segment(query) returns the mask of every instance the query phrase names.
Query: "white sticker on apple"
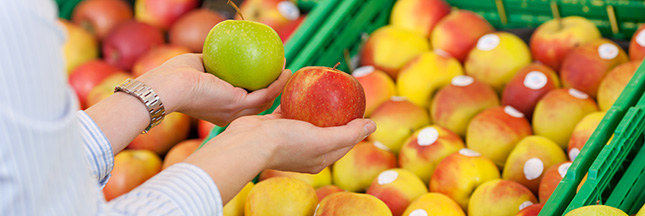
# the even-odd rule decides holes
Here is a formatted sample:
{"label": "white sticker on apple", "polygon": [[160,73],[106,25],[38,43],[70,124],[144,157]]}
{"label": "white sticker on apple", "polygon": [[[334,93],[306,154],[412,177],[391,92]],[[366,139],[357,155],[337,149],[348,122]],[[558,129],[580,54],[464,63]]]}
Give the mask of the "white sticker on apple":
{"label": "white sticker on apple", "polygon": [[598,51],[599,55],[602,59],[610,60],[615,58],[619,53],[619,49],[614,44],[608,43],[604,43],[598,47]]}
{"label": "white sticker on apple", "polygon": [[428,213],[423,209],[417,209],[413,211],[408,215],[411,216],[428,216]]}
{"label": "white sticker on apple", "polygon": [[588,98],[589,96],[585,93],[576,89],[572,88],[570,88],[568,92],[570,95],[574,97],[579,99],[583,99],[583,100]]}
{"label": "white sticker on apple", "polygon": [[645,47],[645,30],[641,30],[636,37],[636,39],[635,39],[637,43],[638,44],[643,47]]}
{"label": "white sticker on apple", "polygon": [[451,84],[454,86],[461,86],[459,87],[467,86],[473,83],[474,81],[474,79],[472,77],[463,75],[459,75],[461,76],[457,76],[452,79]]}
{"label": "white sticker on apple", "polygon": [[317,210],[318,210],[320,206],[320,202],[316,207],[313,215],[316,215],[317,214]]}
{"label": "white sticker on apple", "polygon": [[527,201],[523,202],[521,205],[520,203],[519,209],[520,211],[525,208],[534,204],[535,203],[533,203],[530,201]]}
{"label": "white sticker on apple", "polygon": [[417,142],[419,146],[428,146],[434,143],[435,143],[438,138],[439,135],[437,130],[436,129],[432,127],[427,127],[429,128],[422,129],[419,133],[417,137]]}
{"label": "white sticker on apple", "polygon": [[370,74],[374,72],[375,70],[376,69],[372,66],[364,66],[357,68],[353,71],[352,75],[357,78],[360,77],[362,77]]}
{"label": "white sticker on apple", "polygon": [[395,101],[406,101],[407,99],[406,97],[400,96],[392,96],[390,99],[390,100]]}
{"label": "white sticker on apple", "polygon": [[393,170],[389,170],[385,171],[380,174],[379,175],[377,179],[378,183],[378,184],[382,185],[391,183],[397,179],[398,177],[398,172],[397,172]]}
{"label": "white sticker on apple", "polygon": [[442,49],[437,48],[436,47],[433,51],[438,55],[448,58],[452,58],[451,54]]}
{"label": "white sticker on apple", "polygon": [[573,148],[569,151],[568,155],[571,161],[574,161],[577,156],[579,155],[580,151],[580,149],[579,149],[575,147]]}
{"label": "white sticker on apple", "polygon": [[504,107],[504,112],[509,115],[516,118],[523,118],[524,116],[525,115],[513,107],[508,105]]}
{"label": "white sticker on apple", "polygon": [[534,90],[538,90],[542,88],[547,84],[548,80],[545,74],[539,71],[531,71],[526,75],[524,80],[523,83],[527,88]]}
{"label": "white sticker on apple", "polygon": [[375,142],[374,140],[373,145],[376,147],[380,149],[387,150],[385,151],[390,151],[389,147],[386,146],[380,142],[376,141]]}
{"label": "white sticker on apple", "polygon": [[277,6],[279,13],[289,20],[296,20],[300,16],[300,12],[298,8],[293,2],[289,1],[280,1]]}
{"label": "white sticker on apple", "polygon": [[570,162],[568,162],[563,164],[558,167],[558,171],[561,177],[564,178],[568,170],[572,163]]}
{"label": "white sticker on apple", "polygon": [[494,49],[499,45],[500,41],[500,37],[494,34],[487,34],[483,36],[478,40],[477,47],[479,50],[488,51]]}
{"label": "white sticker on apple", "polygon": [[524,172],[525,178],[528,180],[533,180],[539,178],[544,170],[544,163],[538,158],[531,158],[525,162],[523,170]]}
{"label": "white sticker on apple", "polygon": [[477,157],[482,155],[480,153],[470,149],[464,148],[463,148],[459,150],[459,154],[466,156],[473,157]]}

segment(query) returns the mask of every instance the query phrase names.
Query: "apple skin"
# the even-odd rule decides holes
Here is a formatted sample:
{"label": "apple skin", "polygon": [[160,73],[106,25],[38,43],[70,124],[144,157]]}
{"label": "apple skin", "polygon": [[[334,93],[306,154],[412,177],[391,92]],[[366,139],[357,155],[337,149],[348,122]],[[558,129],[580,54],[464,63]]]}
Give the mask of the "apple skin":
{"label": "apple skin", "polygon": [[302,173],[297,172],[283,171],[271,169],[267,169],[261,172],[259,177],[259,181],[265,180],[269,178],[282,176],[286,177],[290,177],[298,179],[308,183],[313,186],[311,187],[317,188],[328,185],[331,185],[332,179],[332,175],[329,167],[327,167],[320,172],[316,174]]}
{"label": "apple skin", "polygon": [[279,77],[284,66],[284,47],[277,33],[267,25],[261,23],[250,21],[246,21],[226,20],[219,23],[212,28],[208,34],[204,43],[203,52],[203,60],[206,71],[214,75],[236,87],[240,87],[252,91],[266,87]]}
{"label": "apple skin", "polygon": [[495,162],[495,165],[503,168],[510,153],[523,138],[532,134],[531,126],[527,119],[521,113],[509,106],[497,107],[490,108],[476,115],[470,122],[467,129],[466,138],[466,145],[468,148],[476,151]]}
{"label": "apple skin", "polygon": [[365,105],[366,103],[365,94],[361,85],[355,78],[350,75],[338,70],[326,67],[314,67],[304,67],[294,73],[285,86],[283,92],[281,101],[282,117],[289,119],[294,119],[306,121],[320,127],[340,126],[346,124],[352,120],[363,117],[365,113]]}
{"label": "apple skin", "polygon": [[456,10],[440,20],[435,26],[431,34],[430,40],[433,48],[441,50],[447,53],[461,62],[464,62],[471,49],[476,45],[479,38],[485,34],[493,32],[494,28],[484,18],[473,12],[465,10]]}
{"label": "apple skin", "polygon": [[341,188],[335,185],[326,185],[316,189],[316,192],[318,199],[322,201],[325,197],[334,193],[346,191]]}
{"label": "apple skin", "polygon": [[505,87],[501,98],[501,102],[504,106],[509,105],[521,112],[529,119],[531,119],[535,107],[538,101],[547,93],[552,90],[560,87],[560,82],[556,72],[547,66],[539,63],[534,63],[518,70],[515,76],[508,83]]}
{"label": "apple skin", "polygon": [[163,159],[162,169],[165,169],[174,164],[181,162],[189,156],[199,148],[204,140],[198,139],[187,139],[189,140],[184,140],[178,143],[170,149]]}
{"label": "apple skin", "polygon": [[92,60],[81,65],[76,68],[71,72],[69,77],[68,82],[72,87],[75,91],[79,99],[80,105],[83,110],[87,108],[87,98],[91,90],[107,77],[113,74],[118,72],[125,73],[119,69],[101,60]]}
{"label": "apple skin", "polygon": [[431,119],[438,125],[446,128],[452,131],[461,137],[465,136],[470,121],[479,113],[491,107],[499,106],[499,99],[497,94],[493,88],[487,84],[469,76],[458,76],[453,78],[451,83],[440,89],[433,98],[430,107]]}
{"label": "apple skin", "polygon": [[587,115],[580,120],[576,125],[572,133],[568,144],[567,153],[571,161],[575,160],[575,159],[582,149],[604,117],[606,113],[601,111],[602,112],[594,112]]}
{"label": "apple skin", "polygon": [[396,81],[400,70],[405,64],[420,54],[430,50],[430,46],[428,40],[421,35],[413,31],[389,25],[380,28],[372,33],[363,47],[361,54],[361,65],[366,66],[373,66],[377,69],[386,72],[392,79]]}
{"label": "apple skin", "polygon": [[382,144],[379,145],[371,142],[362,142],[357,144],[344,156],[333,164],[332,169],[332,175],[334,184],[345,190],[352,192],[364,192],[370,185],[373,179],[377,177],[380,172],[396,167],[396,158],[394,154],[382,148]]}
{"label": "apple skin", "polygon": [[402,215],[405,216],[430,215],[440,215],[461,216],[465,216],[464,212],[458,204],[450,198],[440,193],[427,193],[419,197],[408,206],[405,211]]}
{"label": "apple skin", "polygon": [[370,118],[375,122],[377,127],[376,131],[367,137],[368,140],[373,141],[378,141],[391,150],[394,154],[398,154],[405,140],[416,130],[422,127],[430,124],[428,114],[425,110],[402,97],[395,96],[382,104],[373,112]]}
{"label": "apple skin", "polygon": [[633,61],[624,63],[613,68],[603,79],[600,84],[598,88],[597,99],[598,104],[601,110],[608,111],[615,102],[621,93],[625,88],[636,71],[642,63],[641,61]]}
{"label": "apple skin", "polygon": [[390,23],[393,25],[412,30],[426,37],[429,37],[431,32],[439,20],[449,14],[451,9],[450,5],[443,0],[400,0],[395,3],[392,9],[390,19]]}
{"label": "apple skin", "polygon": [[98,58],[99,49],[98,48],[98,42],[94,36],[90,33],[84,29],[77,25],[66,20],[59,19],[59,23],[63,25],[67,33],[67,37],[65,42],[63,45],[63,51],[67,75],[69,75],[75,68],[84,63]]}
{"label": "apple skin", "polygon": [[132,19],[133,17],[132,7],[125,1],[121,0],[86,0],[78,3],[72,14],[72,21],[97,37],[99,40],[104,38],[113,28]]}
{"label": "apple skin", "polygon": [[215,124],[212,123],[204,120],[199,119],[197,124],[198,136],[201,139],[206,139],[209,135],[213,128],[214,128]]}
{"label": "apple skin", "polygon": [[174,113],[167,114],[162,122],[145,134],[139,134],[127,147],[131,149],[145,149],[150,150],[160,155],[163,155],[167,152],[175,145],[188,137],[190,130],[190,116],[183,114],[184,113],[172,112]]}
{"label": "apple skin", "polygon": [[516,182],[508,180],[492,180],[479,185],[472,194],[468,207],[468,216],[489,216],[510,215],[514,215],[524,208],[537,202],[536,198],[531,191],[522,185]]}
{"label": "apple skin", "polygon": [[365,117],[369,117],[374,110],[383,103],[388,100],[393,96],[396,95],[396,91],[394,82],[386,73],[376,69],[372,66],[364,66],[354,70],[352,74],[361,85],[365,93],[366,101],[366,106]]}
{"label": "apple skin", "polygon": [[227,203],[224,205],[223,210],[223,215],[226,216],[244,216],[244,208],[247,196],[250,191],[254,186],[253,182],[249,182]]}
{"label": "apple skin", "polygon": [[136,77],[140,76],[145,73],[159,66],[168,60],[176,56],[187,53],[191,51],[187,48],[175,45],[162,45],[153,48],[137,59],[132,69],[132,74]]}
{"label": "apple skin", "polygon": [[500,171],[493,161],[470,149],[462,149],[458,152],[450,155],[441,161],[433,173],[429,184],[430,192],[436,192],[441,193],[449,197],[459,204],[463,210],[467,210],[470,197],[473,191],[480,185],[485,182],[496,179],[500,179]]}
{"label": "apple skin", "polygon": [[168,32],[169,43],[172,44],[187,47],[193,52],[198,53],[202,53],[204,42],[210,30],[217,24],[225,19],[223,16],[216,12],[205,9],[197,9],[187,13],[179,18],[171,27]]}
{"label": "apple skin", "polygon": [[163,30],[169,29],[174,22],[183,15],[199,6],[200,0],[135,0],[134,6],[135,8],[135,19],[142,22],[147,23]]}
{"label": "apple skin", "polygon": [[598,111],[597,105],[591,97],[577,90],[569,88],[560,88],[549,92],[539,100],[536,106],[533,117],[532,125],[535,135],[539,135],[548,138],[557,143],[564,149],[566,148],[576,124],[585,116],[590,113]]}
{"label": "apple skin", "polygon": [[111,74],[106,77],[96,85],[90,90],[87,96],[86,103],[86,107],[88,108],[99,102],[104,99],[114,94],[114,88],[118,85],[124,81],[129,78],[135,78],[130,74],[122,71],[118,71]]}
{"label": "apple skin", "polygon": [[566,214],[564,215],[567,216],[602,216],[606,215],[617,216],[628,216],[628,214],[617,208],[611,206],[603,205],[597,204],[599,205],[590,205],[577,208],[572,210]]}
{"label": "apple skin", "polygon": [[629,50],[630,60],[635,61],[642,62],[645,58],[645,25],[641,25],[636,31],[632,37],[631,42],[630,40]]}
{"label": "apple skin", "polygon": [[518,212],[516,216],[538,216],[545,204],[543,203],[537,203],[524,208]]}
{"label": "apple skin", "polygon": [[505,32],[493,32],[485,35],[479,38],[476,46],[470,51],[464,64],[466,74],[491,85],[496,91],[501,93],[505,85],[512,79],[519,69],[523,68],[531,63],[531,55],[528,47],[521,38],[513,34]]}
{"label": "apple skin", "polygon": [[431,102],[433,94],[443,87],[449,84],[453,78],[464,74],[461,64],[454,58],[441,55],[433,51],[429,51],[420,54],[408,62],[401,70],[396,81],[397,93],[401,96],[408,98],[412,102],[421,107],[427,108]]}
{"label": "apple skin", "polygon": [[465,146],[463,141],[459,136],[447,129],[439,126],[427,126],[416,131],[406,140],[400,152],[398,158],[400,167],[410,171],[419,177],[424,182],[429,182],[431,176],[438,164],[447,156],[460,150]]}
{"label": "apple skin", "polygon": [[314,188],[309,184],[298,179],[287,177],[274,177],[258,183],[249,191],[246,199],[244,215],[249,216],[284,215],[313,215],[318,201]]}
{"label": "apple skin", "polygon": [[107,202],[121,195],[130,191],[143,183],[161,171],[162,161],[155,153],[147,150],[131,150],[127,149],[118,153],[114,158],[114,166],[111,172],[111,177],[103,189],[103,192]]}
{"label": "apple skin", "polygon": [[600,32],[595,24],[585,18],[577,16],[570,16],[560,19],[564,28],[560,28],[557,20],[553,19],[542,24],[535,30],[530,40],[530,48],[534,59],[548,66],[556,71],[560,71],[561,64],[569,52],[579,45],[601,38]]}
{"label": "apple skin", "polygon": [[337,193],[331,194],[321,201],[317,207],[313,215],[316,216],[327,216],[350,215],[359,215],[382,216],[392,216],[392,214],[385,203],[371,195],[349,192],[339,192]]}
{"label": "apple skin", "polygon": [[566,161],[554,165],[549,168],[544,174],[543,178],[540,182],[539,187],[538,196],[541,203],[546,203],[549,198],[555,190],[557,186],[564,177],[572,162],[570,161]]}
{"label": "apple skin", "polygon": [[138,58],[144,54],[153,47],[161,45],[165,42],[163,34],[157,29],[147,24],[135,21],[129,21],[114,28],[105,38],[102,45],[102,54],[106,62],[127,71],[131,71],[132,67]]}
{"label": "apple skin", "polygon": [[[245,0],[240,6],[240,11],[243,15],[245,20],[263,23],[277,30],[298,21],[296,20],[300,17],[300,12],[296,5],[291,2],[293,1],[283,0]],[[238,13],[234,16],[236,20],[243,20]]]}
{"label": "apple skin", "polygon": [[428,193],[428,189],[424,183],[413,173],[407,170],[399,168],[391,169],[381,172],[377,178],[375,178],[370,186],[365,193],[377,197],[385,203],[391,211],[394,216],[401,216],[411,202],[415,200],[422,195]]}

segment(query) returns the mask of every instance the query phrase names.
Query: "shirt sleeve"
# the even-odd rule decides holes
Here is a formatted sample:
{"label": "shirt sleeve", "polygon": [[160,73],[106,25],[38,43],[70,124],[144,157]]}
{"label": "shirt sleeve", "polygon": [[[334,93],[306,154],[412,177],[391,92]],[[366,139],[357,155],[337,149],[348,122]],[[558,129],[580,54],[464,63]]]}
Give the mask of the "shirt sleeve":
{"label": "shirt sleeve", "polygon": [[81,110],[76,112],[81,124],[81,132],[84,145],[84,150],[91,169],[92,177],[98,181],[100,187],[103,188],[107,182],[114,164],[114,154],[111,145],[106,137],[94,122],[84,111]]}

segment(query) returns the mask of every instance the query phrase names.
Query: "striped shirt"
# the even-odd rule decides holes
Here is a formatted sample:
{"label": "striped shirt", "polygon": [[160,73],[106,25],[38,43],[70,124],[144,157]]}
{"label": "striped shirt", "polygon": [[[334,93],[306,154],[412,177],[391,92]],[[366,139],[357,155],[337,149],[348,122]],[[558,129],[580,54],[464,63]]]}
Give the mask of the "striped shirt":
{"label": "striped shirt", "polygon": [[182,163],[171,166],[133,190],[109,202],[105,201],[101,190],[109,179],[114,160],[112,149],[107,139],[90,117],[82,111],[78,111],[78,103],[75,95],[67,83],[64,68],[61,47],[66,36],[64,31],[57,23],[54,2],[45,0],[0,0],[0,215],[172,215],[222,215],[222,201],[217,187],[208,174],[194,165]]}

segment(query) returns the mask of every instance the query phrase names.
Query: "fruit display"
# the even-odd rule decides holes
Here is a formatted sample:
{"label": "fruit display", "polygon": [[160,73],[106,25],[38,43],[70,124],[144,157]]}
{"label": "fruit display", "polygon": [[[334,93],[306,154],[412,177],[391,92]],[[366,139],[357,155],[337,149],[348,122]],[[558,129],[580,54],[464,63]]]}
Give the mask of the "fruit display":
{"label": "fruit display", "polygon": [[[341,126],[356,118],[370,118],[376,123],[377,129],[337,161],[317,174],[264,170],[224,206],[224,215],[391,215],[395,216],[450,215],[538,215],[583,149],[642,63],[645,55],[645,24],[636,31],[629,42],[603,37],[596,22],[581,16],[569,16],[546,21],[525,35],[503,29],[497,29],[479,12],[460,9],[444,0],[396,0],[392,7],[386,24],[363,33],[345,63],[349,70],[341,70],[332,65],[307,65],[293,69],[294,73],[283,89],[280,102],[282,117],[305,121],[320,127]],[[280,0],[247,0],[242,3],[237,15],[222,13],[200,6],[197,0],[168,1],[136,0],[133,5],[123,0],[85,0],[74,14],[72,22],[61,20],[72,39],[64,48],[70,84],[76,92],[83,109],[111,95],[114,86],[125,79],[140,76],[182,53],[203,52],[205,70],[234,86],[253,91],[269,86],[292,59],[285,59],[289,40],[307,14],[298,10],[298,1]],[[214,124],[178,113],[169,113],[163,122],[147,134],[137,136],[124,152],[118,153],[111,179],[103,192],[108,200],[128,191],[167,167],[188,157],[208,136]],[[624,214],[622,210],[603,205],[591,205],[573,210],[565,215]],[[337,48],[337,44],[327,44],[316,48]]]}

